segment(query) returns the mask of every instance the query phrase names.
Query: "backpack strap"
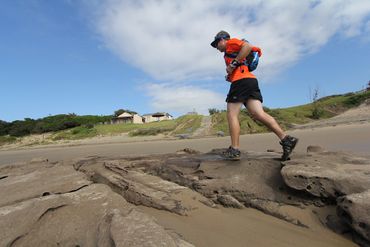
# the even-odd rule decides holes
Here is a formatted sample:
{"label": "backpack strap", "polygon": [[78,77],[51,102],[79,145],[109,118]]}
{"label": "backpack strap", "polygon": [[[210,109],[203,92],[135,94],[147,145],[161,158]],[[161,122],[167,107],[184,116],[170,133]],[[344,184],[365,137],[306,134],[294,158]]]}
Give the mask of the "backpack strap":
{"label": "backpack strap", "polygon": [[[242,65],[243,65],[247,66],[250,72],[254,71],[257,68],[260,55],[262,55],[262,54],[259,48],[256,48],[259,50],[254,51],[252,50],[245,59],[241,62],[239,66]],[[238,56],[238,52],[230,53],[226,53],[225,51],[224,56],[224,57],[228,57],[234,59]]]}
{"label": "backpack strap", "polygon": [[239,52],[230,53],[226,53],[225,51],[224,56],[227,57],[235,59],[237,57],[238,53]]}

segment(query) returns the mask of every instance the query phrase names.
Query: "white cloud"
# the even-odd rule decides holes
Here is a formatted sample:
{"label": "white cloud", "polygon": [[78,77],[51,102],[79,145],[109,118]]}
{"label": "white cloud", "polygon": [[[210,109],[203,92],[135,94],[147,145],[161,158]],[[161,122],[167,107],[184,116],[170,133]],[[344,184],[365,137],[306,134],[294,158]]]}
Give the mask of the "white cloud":
{"label": "white cloud", "polygon": [[[138,68],[159,82],[168,81],[175,83],[214,78],[222,78],[225,72],[222,55],[209,45],[216,33],[220,30],[226,30],[234,37],[243,37],[262,48],[263,56],[257,73],[265,78],[283,71],[306,55],[317,51],[333,37],[337,36],[345,38],[363,34],[369,35],[370,1],[352,0],[306,0],[294,1],[290,0],[268,1],[259,0],[251,1],[225,0],[188,0],[184,1],[166,0],[107,0],[105,1],[95,1],[94,14],[96,27],[106,46],[126,62]],[[184,109],[186,105],[198,104],[201,109],[202,102],[188,100],[190,96],[183,91],[175,90],[178,94],[174,100],[180,104],[171,103],[174,108]],[[153,105],[158,109],[165,100],[149,92],[153,98]],[[171,91],[175,88],[161,85],[152,85],[151,90]],[[203,89],[195,90],[199,98],[211,96],[212,92]],[[91,0],[86,2],[91,6]]]}
{"label": "white cloud", "polygon": [[219,109],[224,107],[226,103],[224,101],[226,97],[223,95],[214,92],[210,90],[194,86],[188,85],[178,85],[163,83],[160,84],[156,83],[148,84],[143,88],[150,97],[151,97],[152,101],[152,106],[155,111],[162,111],[180,114],[183,114],[194,110],[199,113],[204,114],[208,114],[208,108],[215,108]]}
{"label": "white cloud", "polygon": [[278,72],[296,62],[307,53],[314,52],[327,43],[329,39],[338,33],[347,36],[357,35],[366,30],[366,20],[370,14],[370,1],[348,0],[335,0],[315,1],[309,0],[293,1],[289,0],[267,1],[206,0],[202,1],[194,0],[181,1],[165,0],[109,0],[97,5],[95,11],[98,12],[97,27],[107,46],[122,59],[159,80],[184,80],[188,79],[221,76],[224,72],[221,56],[209,44],[217,31],[223,29],[229,31],[232,36],[244,37],[263,48],[264,54],[261,66],[266,74]]}

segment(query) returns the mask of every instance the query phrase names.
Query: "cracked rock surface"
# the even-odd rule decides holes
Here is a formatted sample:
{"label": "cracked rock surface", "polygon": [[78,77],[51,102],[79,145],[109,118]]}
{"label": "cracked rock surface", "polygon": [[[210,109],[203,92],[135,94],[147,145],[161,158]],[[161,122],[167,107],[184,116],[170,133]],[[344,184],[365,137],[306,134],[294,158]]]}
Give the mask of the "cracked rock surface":
{"label": "cracked rock surface", "polygon": [[287,162],[281,172],[285,182],[288,186],[298,190],[303,190],[317,197],[321,197],[325,198],[334,199],[340,196],[362,192],[370,188],[370,159],[359,157],[353,157],[343,153],[331,152],[322,152],[320,153],[315,153],[303,156]]}
{"label": "cracked rock surface", "polygon": [[94,156],[82,158],[66,163],[59,162],[51,164],[42,159],[28,164],[8,165],[0,168],[0,231],[2,235],[0,246],[39,246],[51,244],[65,246],[194,246],[177,234],[158,225],[152,217],[141,212],[136,206],[144,206],[166,211],[180,216],[185,217],[198,208],[232,207],[238,209],[251,207],[300,227],[309,228],[309,225],[299,219],[288,207],[318,211],[325,209],[326,214],[319,217],[321,222],[337,232],[344,233],[337,229],[350,229],[342,231],[353,231],[360,240],[355,240],[365,247],[369,242],[369,193],[370,187],[369,166],[370,162],[367,158],[355,157],[341,153],[333,153],[318,149],[310,149],[310,153],[295,155],[293,160],[282,163],[279,159],[281,154],[273,152],[253,152],[243,153],[241,161],[226,161],[221,159],[220,154],[223,150],[214,150],[204,154],[188,148],[172,154],[108,157]]}
{"label": "cracked rock surface", "polygon": [[1,177],[0,182],[0,230],[1,234],[0,246],[185,246],[194,246],[169,232],[155,222],[153,218],[138,211],[122,197],[105,184],[92,184],[83,173],[76,171],[71,165],[40,163],[29,165],[25,164],[14,167],[7,166],[0,170]]}

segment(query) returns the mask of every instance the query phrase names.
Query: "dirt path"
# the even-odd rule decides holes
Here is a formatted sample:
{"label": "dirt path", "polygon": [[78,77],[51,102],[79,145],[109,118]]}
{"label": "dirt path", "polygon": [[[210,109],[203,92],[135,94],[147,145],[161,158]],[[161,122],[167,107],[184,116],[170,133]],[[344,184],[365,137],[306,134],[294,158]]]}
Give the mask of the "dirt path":
{"label": "dirt path", "polygon": [[212,117],[210,116],[203,116],[202,118],[201,125],[192,135],[192,137],[202,137],[211,135],[212,119]]}

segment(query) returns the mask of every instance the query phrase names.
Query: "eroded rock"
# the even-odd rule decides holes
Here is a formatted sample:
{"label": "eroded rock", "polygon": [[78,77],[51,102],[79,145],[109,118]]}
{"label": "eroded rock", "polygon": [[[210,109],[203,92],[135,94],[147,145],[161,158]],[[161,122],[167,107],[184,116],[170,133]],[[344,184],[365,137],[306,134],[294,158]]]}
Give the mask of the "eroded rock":
{"label": "eroded rock", "polygon": [[335,200],[337,197],[350,194],[362,192],[370,188],[370,160],[366,158],[352,158],[345,154],[327,152],[325,153],[313,154],[301,157],[287,162],[281,171],[281,173],[286,184],[290,187],[295,189],[304,191],[318,197],[330,198]]}
{"label": "eroded rock", "polygon": [[359,193],[349,195],[342,197],[338,199],[338,214],[343,220],[360,234],[364,238],[370,241],[370,188],[369,190]]}
{"label": "eroded rock", "polygon": [[323,147],[316,145],[311,145],[307,147],[307,153],[322,153],[326,151]]}
{"label": "eroded rock", "polygon": [[[279,152],[250,152],[242,154],[242,159],[236,162],[223,160],[220,155],[223,150],[214,150],[208,153],[201,153],[191,149],[184,149],[172,154],[139,156],[102,157],[94,156],[74,161],[73,164],[51,164],[42,160],[29,164],[20,164],[16,166],[5,166],[0,168],[0,228],[7,236],[1,244],[18,246],[26,242],[34,246],[43,245],[49,241],[63,245],[72,245],[88,246],[93,243],[100,246],[192,246],[174,234],[171,234],[145,215],[136,210],[134,205],[142,205],[178,214],[183,216],[196,209],[207,210],[208,207],[215,207],[215,203],[223,206],[236,208],[251,207],[299,226],[308,227],[303,218],[296,217],[293,211],[306,210],[307,208],[320,207],[323,223],[341,232],[346,230],[340,226],[340,220],[333,217],[335,198],[345,195],[340,208],[349,207],[344,203],[351,194],[365,191],[370,188],[369,169],[370,162],[367,158],[355,157],[341,153],[336,153],[325,151],[311,151],[304,155],[296,154],[293,160],[281,163]],[[358,218],[365,219],[346,209],[345,214],[353,220]],[[368,229],[368,221],[358,220],[356,224],[363,229]],[[16,225],[17,230],[12,232],[5,226]],[[363,208],[368,209],[369,205],[362,203],[362,209],[353,210],[360,212]],[[54,236],[56,231],[61,232],[60,237]],[[364,231],[360,235],[367,236],[368,232]],[[16,194],[8,197],[8,191]],[[44,237],[39,235],[45,231]],[[23,217],[25,222],[21,223]]]}
{"label": "eroded rock", "polygon": [[244,207],[240,202],[230,195],[218,195],[216,200],[226,207],[240,208],[238,209],[240,209]]}
{"label": "eroded rock", "polygon": [[188,188],[152,175],[144,172],[143,169],[152,166],[157,166],[161,164],[160,160],[155,160],[151,159],[138,161],[136,160],[118,160],[106,161],[100,160],[88,161],[82,164],[79,161],[78,169],[88,175],[93,182],[98,183],[103,183],[108,185],[116,192],[122,195],[128,201],[136,205],[142,205],[159,209],[170,211],[181,215],[185,215],[194,207],[193,203],[180,199],[186,197],[197,197],[199,201],[206,205],[212,203],[204,203],[207,199],[194,192]]}
{"label": "eroded rock", "polygon": [[280,173],[281,166],[279,158],[281,154],[273,153],[249,153],[243,154],[243,159],[237,162],[223,161],[219,154],[224,150],[215,150],[209,153],[189,152],[179,152],[175,154],[129,157],[122,157],[84,159],[76,162],[75,167],[89,176],[92,181],[106,184],[125,197],[131,203],[162,209],[184,215],[191,210],[198,207],[194,200],[190,202],[181,198],[189,198],[193,195],[199,195],[196,201],[214,208],[213,202],[206,202],[210,200],[226,207],[244,208],[244,206],[253,207],[297,225],[303,225],[286,212],[278,210],[281,205],[296,205],[316,203],[312,197],[298,194],[286,187]]}
{"label": "eroded rock", "polygon": [[75,171],[72,166],[60,164],[54,164],[54,165],[43,162],[39,163],[33,163],[29,165],[27,164],[16,166],[12,169],[9,167],[4,167],[4,169],[0,171],[3,179],[0,179],[0,207],[29,199],[54,194],[59,194],[74,191],[91,184],[92,182],[86,179],[85,174]]}
{"label": "eroded rock", "polygon": [[35,162],[31,164],[21,164],[14,166],[4,166],[0,171],[0,225],[1,236],[0,241],[0,246],[117,246],[193,246],[178,236],[169,232],[155,222],[153,218],[139,212],[119,194],[113,192],[111,188],[103,184],[93,184],[84,173],[76,171],[71,165],[41,163]]}
{"label": "eroded rock", "polygon": [[93,184],[74,192],[32,199],[6,206],[0,208],[0,232],[2,232],[2,237],[0,241],[0,246],[45,246],[49,245],[74,246],[179,246],[176,239],[171,236],[160,226],[154,222],[152,218],[137,211],[120,196],[112,191],[108,186],[100,184]]}

